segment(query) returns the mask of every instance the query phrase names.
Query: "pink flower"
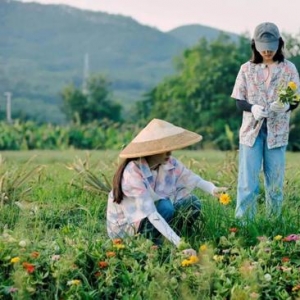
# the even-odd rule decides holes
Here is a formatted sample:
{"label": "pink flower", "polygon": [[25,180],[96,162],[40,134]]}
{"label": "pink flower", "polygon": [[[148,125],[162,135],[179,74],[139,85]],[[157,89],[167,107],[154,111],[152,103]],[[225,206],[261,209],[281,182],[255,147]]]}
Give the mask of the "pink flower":
{"label": "pink flower", "polygon": [[58,261],[60,259],[60,255],[52,255],[51,260],[54,261]]}
{"label": "pink flower", "polygon": [[269,239],[265,236],[260,236],[256,238],[261,242],[265,242]]}
{"label": "pink flower", "polygon": [[289,235],[283,239],[283,241],[287,241],[287,242],[300,240],[300,235],[292,234],[290,235]]}
{"label": "pink flower", "polygon": [[10,292],[8,293],[16,293],[18,290],[18,288],[12,287],[10,287],[8,291]]}

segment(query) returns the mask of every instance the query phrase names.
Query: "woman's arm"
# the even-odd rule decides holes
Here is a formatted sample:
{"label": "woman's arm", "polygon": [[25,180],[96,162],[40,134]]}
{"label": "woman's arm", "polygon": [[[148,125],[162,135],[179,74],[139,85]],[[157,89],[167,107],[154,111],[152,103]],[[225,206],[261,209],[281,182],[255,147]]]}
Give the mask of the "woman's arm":
{"label": "woman's arm", "polygon": [[161,215],[160,215],[157,211],[152,213],[147,216],[148,219],[159,232],[164,236],[177,247],[179,247],[178,246],[180,242],[180,238],[173,230]]}
{"label": "woman's arm", "polygon": [[251,110],[252,104],[248,103],[247,101],[243,100],[236,99],[236,104],[237,108],[241,111],[244,111],[251,112]]}

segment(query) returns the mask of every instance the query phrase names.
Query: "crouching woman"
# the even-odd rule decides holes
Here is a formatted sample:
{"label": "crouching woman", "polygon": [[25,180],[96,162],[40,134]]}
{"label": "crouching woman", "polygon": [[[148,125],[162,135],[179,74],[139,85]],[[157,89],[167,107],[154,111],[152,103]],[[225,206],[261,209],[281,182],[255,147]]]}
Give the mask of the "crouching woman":
{"label": "crouching woman", "polygon": [[[212,195],[217,196],[226,190],[225,186],[218,188],[211,182],[204,180],[171,155],[173,150],[181,149],[201,141],[202,136],[162,120],[154,119],[121,151],[119,157],[123,159],[114,176],[112,190],[109,194],[107,209],[107,230],[110,238],[121,238],[139,233],[143,234],[157,244],[162,244],[162,235],[176,246],[181,248],[183,241],[180,236],[180,229],[172,226],[175,213],[182,211],[186,212],[186,220],[192,225],[200,215],[201,204],[198,198],[191,192],[197,187]],[[195,250],[189,248],[184,250],[185,254],[196,255]]]}

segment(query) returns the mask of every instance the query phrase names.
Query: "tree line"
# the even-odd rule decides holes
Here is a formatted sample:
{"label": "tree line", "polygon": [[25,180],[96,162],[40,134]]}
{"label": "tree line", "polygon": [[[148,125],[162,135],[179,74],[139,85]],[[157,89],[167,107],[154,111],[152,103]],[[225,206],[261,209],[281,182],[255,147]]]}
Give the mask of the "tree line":
{"label": "tree line", "polygon": [[[73,85],[65,87],[62,92],[63,105],[62,109],[69,121],[73,122],[77,120],[84,124],[105,118],[118,123],[137,124],[142,127],[153,118],[160,118],[204,135],[204,143],[218,149],[224,150],[237,147],[238,139],[238,132],[241,122],[241,113],[237,109],[234,100],[230,97],[240,65],[250,59],[250,39],[243,35],[238,43],[234,42],[225,34],[220,34],[218,38],[209,42],[205,38],[201,39],[197,45],[184,51],[181,56],[176,58],[174,62],[176,70],[175,74],[166,78],[152,89],[146,93],[125,116],[122,112],[122,105],[114,100],[109,90],[109,81],[101,75],[95,75],[88,79],[86,93]],[[300,60],[299,37],[294,37],[290,35],[284,35],[286,57],[294,63],[300,71]],[[291,123],[290,150],[296,151],[300,150],[300,145],[297,135],[299,128],[300,111],[296,110],[292,114]]]}

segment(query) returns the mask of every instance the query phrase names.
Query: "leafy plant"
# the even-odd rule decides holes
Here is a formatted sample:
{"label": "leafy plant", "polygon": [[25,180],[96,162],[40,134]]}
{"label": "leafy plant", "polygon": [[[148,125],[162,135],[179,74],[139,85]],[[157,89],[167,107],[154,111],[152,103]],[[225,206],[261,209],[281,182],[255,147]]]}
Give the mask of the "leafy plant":
{"label": "leafy plant", "polygon": [[43,166],[37,166],[31,167],[30,165],[33,159],[33,158],[29,159],[21,168],[13,168],[6,165],[5,161],[1,154],[0,157],[0,203],[1,208],[6,204],[18,203],[21,204],[25,200],[32,188],[29,183],[34,176],[39,176],[43,170]]}
{"label": "leafy plant", "polygon": [[83,160],[79,158],[76,159],[74,163],[66,165],[67,169],[74,171],[79,175],[79,179],[81,180],[82,184],[78,184],[78,179],[72,180],[71,184],[72,186],[84,188],[83,189],[91,192],[98,193],[103,194],[101,193],[107,194],[109,193],[112,187],[107,177],[104,173],[100,172],[100,176],[97,176],[94,172],[90,170],[89,156],[87,155],[85,160]]}

